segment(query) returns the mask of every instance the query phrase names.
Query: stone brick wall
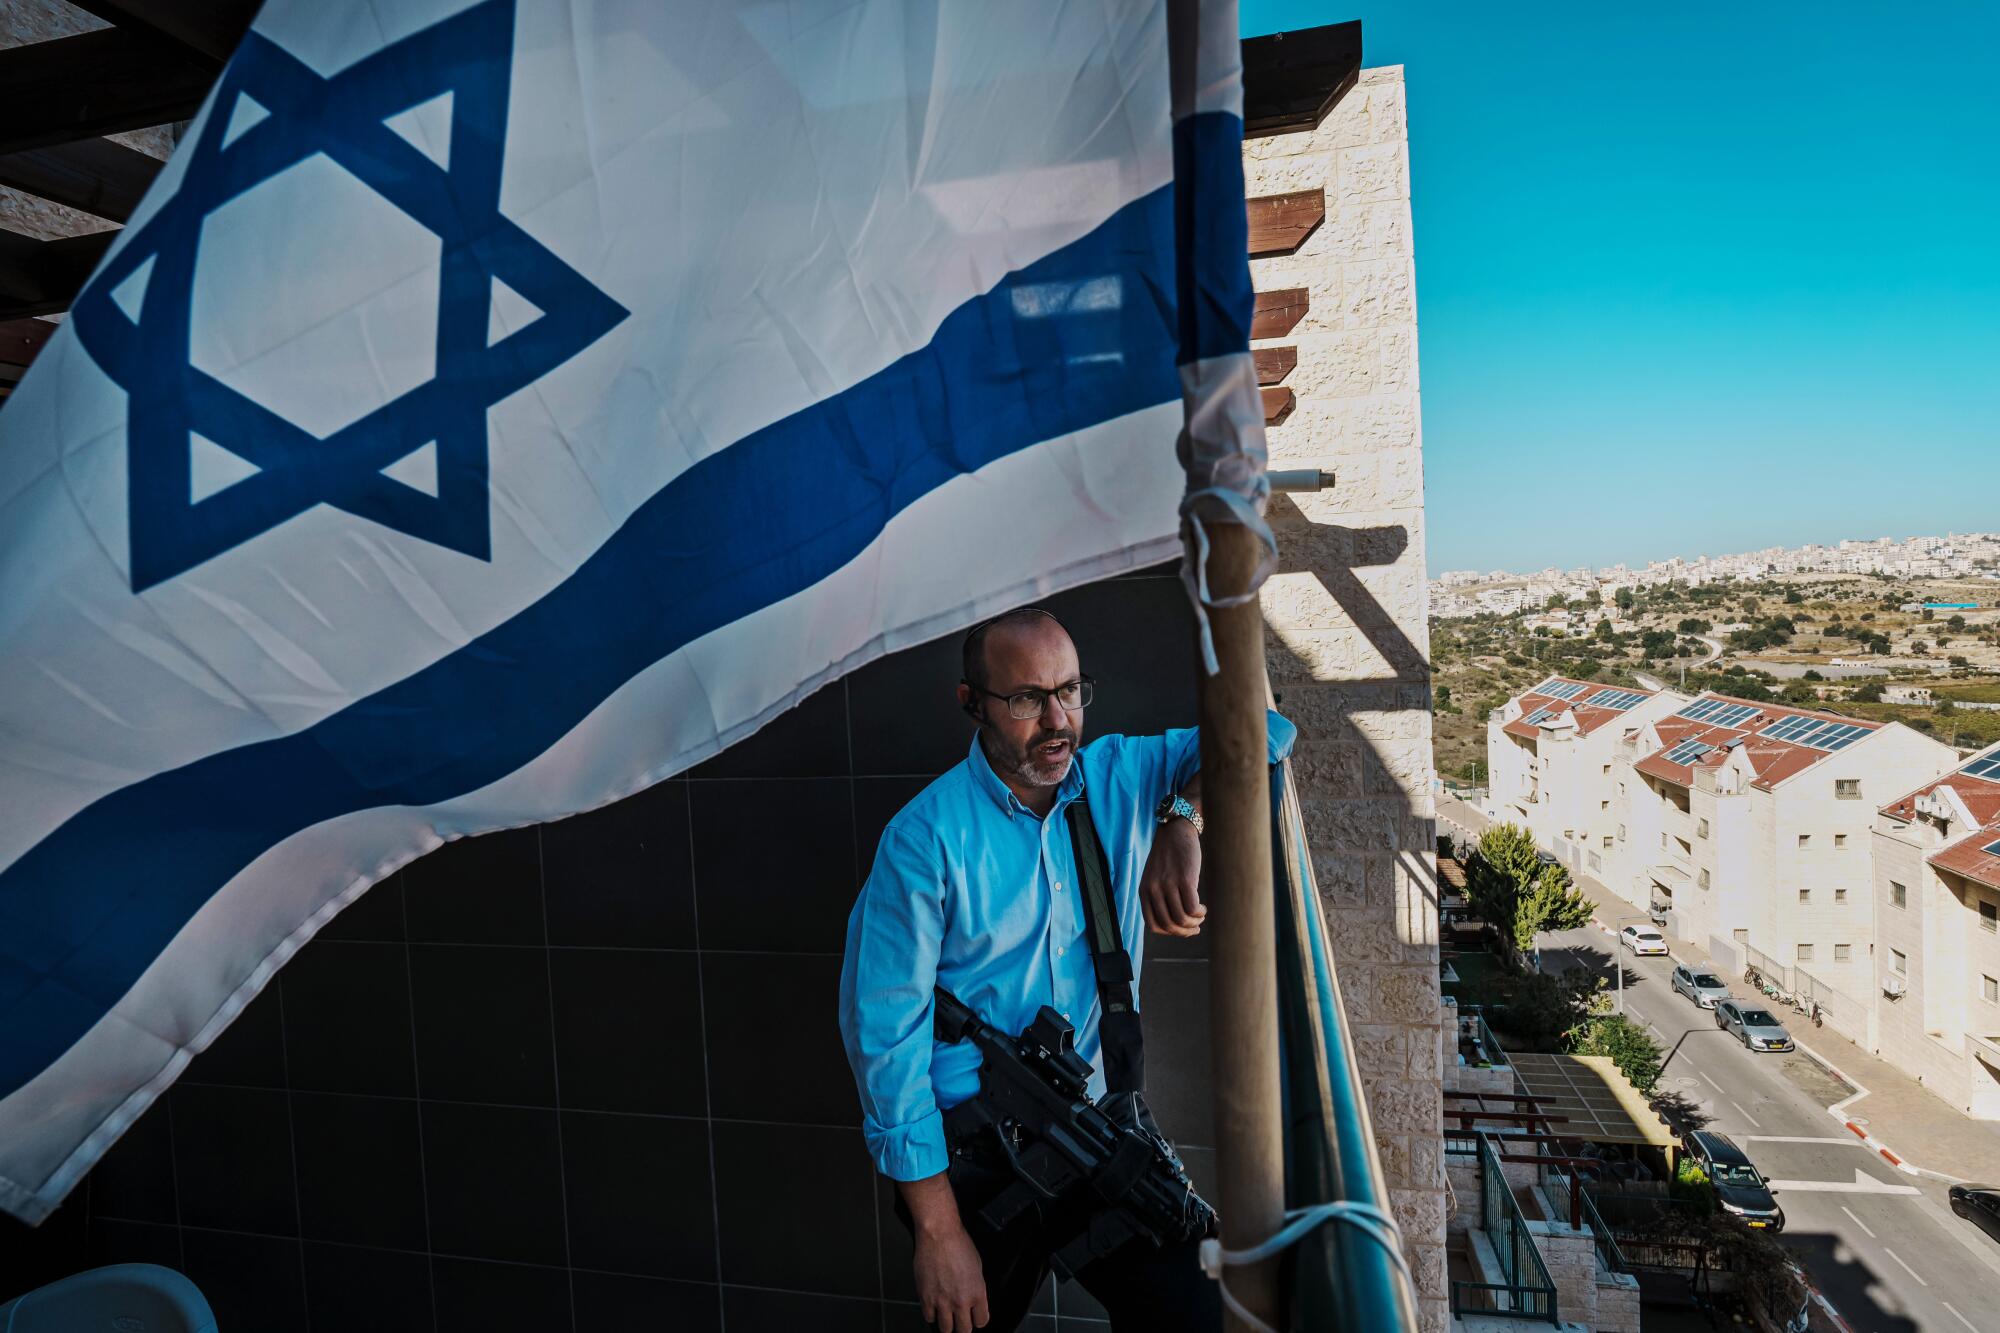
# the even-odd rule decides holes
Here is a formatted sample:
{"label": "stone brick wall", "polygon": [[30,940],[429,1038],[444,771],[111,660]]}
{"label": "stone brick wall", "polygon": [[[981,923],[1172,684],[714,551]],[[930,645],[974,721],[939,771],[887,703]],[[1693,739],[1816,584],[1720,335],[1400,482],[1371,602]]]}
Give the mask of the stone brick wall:
{"label": "stone brick wall", "polygon": [[1343,994],[1361,1058],[1376,1136],[1418,1279],[1426,1329],[1447,1327],[1446,1202],[1440,1111],[1446,1044],[1439,992],[1421,443],[1413,257],[1404,83],[1400,66],[1363,71],[1358,84],[1315,131],[1251,140],[1245,146],[1246,183],[1251,197],[1321,187],[1326,193],[1326,219],[1294,253],[1252,260],[1257,290],[1307,288],[1311,306],[1298,327],[1265,345],[1297,347],[1299,362],[1285,381],[1297,404],[1269,433],[1274,468],[1320,467],[1339,475],[1332,491],[1275,497],[1271,511],[1284,563],[1264,591],[1272,684],[1303,733],[1295,765]]}

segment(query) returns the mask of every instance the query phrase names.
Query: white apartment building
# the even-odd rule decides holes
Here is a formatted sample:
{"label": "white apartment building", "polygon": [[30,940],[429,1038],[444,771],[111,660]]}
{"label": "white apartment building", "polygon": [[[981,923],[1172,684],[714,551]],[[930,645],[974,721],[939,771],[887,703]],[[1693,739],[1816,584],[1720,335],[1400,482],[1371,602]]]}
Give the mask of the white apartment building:
{"label": "white apartment building", "polygon": [[1873,907],[1878,931],[1867,1047],[1966,1114],[1983,1119],[2000,1119],[2000,747],[1995,745],[1948,774],[1880,808],[1873,836]]}
{"label": "white apartment building", "polygon": [[1779,972],[1779,984],[1818,993],[1829,1008],[1828,1021],[1858,1041],[1866,1032],[1875,933],[1871,845],[1877,808],[1886,793],[1909,791],[1953,769],[1958,752],[1907,727],[1707,693],[1644,724],[1618,746],[1607,795],[1619,826],[1602,880],[1638,907],[1664,909],[1671,934],[1701,943],[1723,966],[1741,967],[1746,960]]}
{"label": "white apartment building", "polygon": [[1525,825],[1542,847],[1550,849],[1575,871],[1602,877],[1616,837],[1616,819],[1610,804],[1610,779],[1617,745],[1647,723],[1672,712],[1686,696],[1552,677],[1488,715],[1488,796],[1500,819]]}

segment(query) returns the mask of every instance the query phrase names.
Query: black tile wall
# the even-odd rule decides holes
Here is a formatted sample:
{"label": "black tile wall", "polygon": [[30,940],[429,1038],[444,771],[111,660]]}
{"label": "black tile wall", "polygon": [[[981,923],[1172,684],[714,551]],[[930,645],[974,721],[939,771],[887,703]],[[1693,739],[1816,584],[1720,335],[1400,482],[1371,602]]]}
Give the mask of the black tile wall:
{"label": "black tile wall", "polygon": [[[817,693],[747,742],[652,790],[570,820],[451,843],[372,888],[322,931],[114,1147],[43,1228],[0,1231],[0,1300],[93,1263],[158,1262],[187,1270],[210,1296],[225,1329],[451,1333],[814,1330],[912,1333],[923,1328],[892,1188],[867,1163],[835,1006],[847,916],[886,822],[936,775],[965,757],[971,733],[953,698],[959,642],[951,637],[888,657]],[[1153,731],[1193,720],[1192,631],[1179,583],[1155,571],[1051,598],[1101,685],[1088,732]],[[1151,1092],[1199,1185],[1210,1179],[1204,942],[1150,938],[1144,997]],[[1049,1282],[1025,1327],[1037,1333],[1101,1333],[1103,1312],[1078,1285]]]}
{"label": "black tile wall", "polygon": [[432,1298],[430,1260],[422,1253],[308,1242],[303,1246],[307,1318],[313,1328],[350,1333],[431,1333],[435,1320]]}
{"label": "black tile wall", "polygon": [[417,1090],[409,986],[410,963],[407,947],[401,943],[316,940],[298,952],[276,979],[283,997],[285,1053],[291,1088],[319,1091],[414,1096]]}
{"label": "black tile wall", "polygon": [[689,853],[688,783],[670,780],[606,808],[544,826],[541,844],[549,943],[567,946],[688,949],[694,948],[694,910]]}
{"label": "black tile wall", "polygon": [[715,1213],[710,1167],[709,1126],[702,1120],[565,1111],[562,1117],[562,1146],[571,1262],[579,1268],[702,1282],[717,1280]]}
{"label": "black tile wall", "polygon": [[409,950],[418,1066],[426,1098],[554,1107],[556,1071],[549,986],[549,955],[545,949],[462,945],[411,945]]}
{"label": "black tile wall", "polygon": [[697,956],[694,952],[555,948],[548,955],[554,1005],[556,1063],[564,1107],[699,1117],[706,1113],[708,1092],[701,1019],[702,1003]]}

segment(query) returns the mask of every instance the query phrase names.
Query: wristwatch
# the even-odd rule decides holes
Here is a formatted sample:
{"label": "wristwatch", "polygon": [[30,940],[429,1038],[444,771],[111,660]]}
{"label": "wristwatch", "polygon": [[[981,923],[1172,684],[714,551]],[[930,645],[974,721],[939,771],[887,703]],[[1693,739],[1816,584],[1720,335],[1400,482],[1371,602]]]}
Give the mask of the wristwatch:
{"label": "wristwatch", "polygon": [[1204,820],[1199,811],[1183,796],[1178,793],[1170,793],[1157,807],[1155,813],[1156,823],[1163,825],[1175,817],[1183,818],[1191,824],[1198,836],[1204,832]]}

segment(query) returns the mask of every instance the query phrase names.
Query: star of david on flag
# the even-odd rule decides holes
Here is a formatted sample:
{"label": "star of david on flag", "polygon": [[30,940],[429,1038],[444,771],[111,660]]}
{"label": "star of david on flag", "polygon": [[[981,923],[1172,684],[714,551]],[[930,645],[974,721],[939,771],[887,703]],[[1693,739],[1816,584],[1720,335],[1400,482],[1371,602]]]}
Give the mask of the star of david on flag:
{"label": "star of david on flag", "polygon": [[319,929],[388,875],[448,840],[590,811],[689,769],[862,664],[1058,590],[1176,554],[1185,452],[1254,478],[1263,456],[1242,193],[1240,65],[1234,5],[1135,0],[1059,7],[1028,22],[1013,7],[862,0],[804,24],[784,5],[575,6],[566,0],[269,0],[170,160],[0,416],[0,1209],[39,1221]]}
{"label": "star of david on flag", "polygon": [[[499,212],[513,0],[488,0],[323,79],[260,32],[250,33],[213,93],[215,113],[187,149],[180,187],[92,281],[75,306],[76,330],[93,356],[129,395],[129,522],[133,589],[144,590],[322,503],[477,558],[489,555],[486,408],[531,383],[615,326],[627,312]],[[205,295],[209,323],[248,314],[230,305],[258,299],[257,274],[228,287],[197,282],[197,265],[218,263],[247,224],[230,227],[228,211],[253,209],[260,189],[279,206],[313,209],[312,182],[366,189],[422,231],[415,252],[429,261],[408,315],[432,343],[394,349],[433,373],[351,421],[333,387],[302,422],[286,414],[285,388],[302,376],[340,380],[333,364],[281,360],[264,373],[229,362],[226,330],[193,347],[196,296]],[[289,172],[311,178],[303,192],[274,185]],[[512,330],[499,313],[508,305],[527,317]]]}

